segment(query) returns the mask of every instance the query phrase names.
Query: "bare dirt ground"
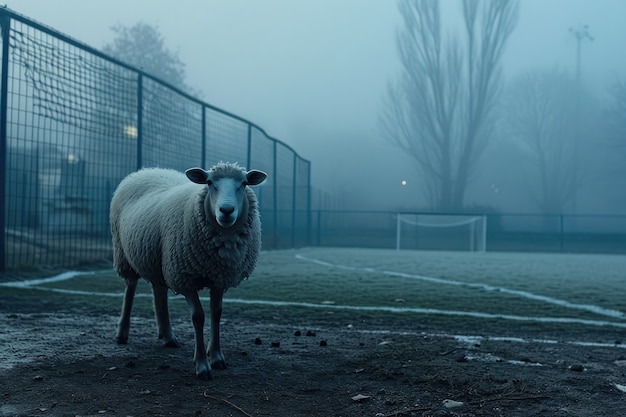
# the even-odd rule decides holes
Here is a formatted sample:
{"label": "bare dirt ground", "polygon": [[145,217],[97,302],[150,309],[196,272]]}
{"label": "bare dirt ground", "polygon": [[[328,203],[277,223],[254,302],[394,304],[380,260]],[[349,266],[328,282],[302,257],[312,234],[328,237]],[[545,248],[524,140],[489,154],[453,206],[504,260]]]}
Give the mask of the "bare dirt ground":
{"label": "bare dirt ground", "polygon": [[[495,331],[483,322],[457,329],[447,327],[441,319],[399,314],[385,319],[360,315],[338,320],[333,315],[301,309],[254,308],[226,303],[223,330],[223,346],[229,368],[214,372],[212,381],[197,380],[192,370],[193,333],[189,317],[174,314],[174,328],[184,347],[176,349],[161,347],[155,335],[154,320],[146,314],[134,317],[128,345],[118,346],[114,341],[117,312],[92,306],[76,307],[53,302],[30,304],[20,298],[0,297],[0,416],[420,416],[616,416],[624,414],[626,395],[621,389],[626,382],[626,352],[620,340],[607,341],[607,333],[600,327],[594,335],[585,330],[562,332],[556,327],[550,336],[529,325],[510,325]],[[583,339],[602,342],[595,346],[582,346],[570,342]],[[492,334],[523,338],[527,341],[490,338]],[[479,334],[482,338],[454,338],[455,334]],[[528,341],[528,339],[558,336],[557,341]]]}

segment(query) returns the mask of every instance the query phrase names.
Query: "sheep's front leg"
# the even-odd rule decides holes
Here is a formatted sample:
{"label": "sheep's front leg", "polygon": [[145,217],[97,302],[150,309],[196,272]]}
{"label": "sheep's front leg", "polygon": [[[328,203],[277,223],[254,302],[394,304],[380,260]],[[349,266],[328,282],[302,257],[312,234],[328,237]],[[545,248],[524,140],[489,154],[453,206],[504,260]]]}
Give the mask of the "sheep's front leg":
{"label": "sheep's front leg", "polygon": [[126,284],[125,291],[120,319],[118,325],[116,340],[118,344],[127,344],[129,336],[130,319],[133,303],[138,281],[137,279],[126,279]]}
{"label": "sheep's front leg", "polygon": [[164,339],[164,347],[181,347],[173,333],[169,317],[168,298],[168,291],[167,287],[159,286],[153,284],[152,288],[154,299],[154,307],[157,324],[158,334],[159,339]]}
{"label": "sheep's front leg", "polygon": [[191,310],[191,315],[195,333],[194,361],[196,370],[196,374],[200,379],[207,380],[211,380],[211,370],[205,350],[205,347],[203,335],[203,330],[205,318],[204,312],[197,292],[185,295],[186,300]]}
{"label": "sheep's front leg", "polygon": [[222,303],[224,290],[220,288],[211,288],[210,294],[211,337],[209,343],[209,348],[207,353],[210,359],[211,366],[216,369],[225,369],[227,367],[224,356],[221,350],[220,337],[220,323],[222,311]]}

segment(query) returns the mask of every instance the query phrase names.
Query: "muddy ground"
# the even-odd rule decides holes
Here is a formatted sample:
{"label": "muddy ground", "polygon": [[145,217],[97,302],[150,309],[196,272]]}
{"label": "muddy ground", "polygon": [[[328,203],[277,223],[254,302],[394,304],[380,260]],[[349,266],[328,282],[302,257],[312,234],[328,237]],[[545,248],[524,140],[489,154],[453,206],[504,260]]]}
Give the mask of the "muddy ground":
{"label": "muddy ground", "polygon": [[[443,318],[406,315],[373,318],[366,315],[340,316],[303,309],[257,308],[225,303],[223,345],[229,368],[214,372],[212,381],[197,380],[192,369],[193,332],[190,320],[183,314],[173,314],[174,327],[182,348],[162,348],[155,335],[154,321],[147,313],[134,316],[129,344],[120,346],[113,341],[118,313],[106,308],[55,303],[24,303],[24,299],[0,298],[0,416],[404,416],[619,416],[626,410],[626,352],[617,333],[599,328],[593,334],[586,329],[535,328],[531,325],[516,324],[494,330],[489,323],[467,323],[461,328],[451,328]],[[579,340],[599,342],[586,347],[571,342]],[[527,340],[495,339],[492,335],[523,338]],[[458,334],[483,336],[479,338],[458,338]]]}

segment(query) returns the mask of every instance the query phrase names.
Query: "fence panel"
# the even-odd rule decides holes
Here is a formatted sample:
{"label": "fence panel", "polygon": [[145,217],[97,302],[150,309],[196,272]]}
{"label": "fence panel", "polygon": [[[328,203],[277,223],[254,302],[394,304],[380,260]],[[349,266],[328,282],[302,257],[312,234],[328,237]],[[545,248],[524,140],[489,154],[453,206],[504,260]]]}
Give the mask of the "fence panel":
{"label": "fence panel", "polygon": [[253,127],[250,132],[251,142],[250,162],[252,168],[262,170],[269,174],[265,183],[255,189],[261,209],[262,225],[263,223],[262,233],[263,243],[272,247],[277,247],[278,236],[277,235],[277,226],[275,193],[277,192],[275,175],[273,175],[275,168],[275,141],[269,137],[260,129]]}
{"label": "fence panel", "polygon": [[203,107],[196,102],[152,79],[144,78],[142,85],[142,143],[143,147],[141,165],[145,167],[155,167],[168,168],[183,171],[189,168],[202,165],[202,154],[200,150],[204,139],[202,133],[202,117]]}
{"label": "fence panel", "polygon": [[[310,164],[281,142],[268,136],[258,127],[244,119],[203,102],[141,71],[5,8],[0,8],[0,22],[2,29],[2,64],[0,102],[0,178],[0,192],[4,203],[0,205],[0,271],[47,267],[67,267],[110,258],[109,203],[114,190],[123,177],[141,167],[164,167],[182,171],[192,166],[209,167],[220,160],[234,162],[266,171],[269,175],[268,183],[256,189],[264,219],[264,243],[267,248],[294,243],[292,225],[300,228],[298,235],[306,235],[310,225],[300,221],[278,229],[277,200],[283,202],[289,218],[293,217],[294,204],[305,193],[296,188],[310,186]],[[297,210],[308,210],[311,206],[300,203]],[[293,170],[293,160],[299,161],[300,169]],[[280,163],[276,158],[280,148]],[[309,243],[298,239],[300,245]]]}
{"label": "fence panel", "polygon": [[206,151],[206,160],[207,165],[211,166],[220,161],[229,162],[237,162],[244,166],[247,162],[248,146],[248,124],[240,120],[233,118],[216,110],[206,109],[206,130],[207,134]]}
{"label": "fence panel", "polygon": [[290,191],[295,190],[293,180],[295,178],[294,167],[294,156],[288,147],[283,144],[277,144],[276,149],[276,169],[277,191],[276,208],[277,234],[280,239],[276,242],[277,247],[292,247],[295,235],[294,231],[295,212],[294,207],[296,195]]}
{"label": "fence panel", "polygon": [[307,245],[311,240],[311,209],[312,205],[311,198],[310,167],[309,162],[295,155],[295,174],[294,181],[295,203],[294,209],[295,211],[295,235],[294,246],[300,246]]}

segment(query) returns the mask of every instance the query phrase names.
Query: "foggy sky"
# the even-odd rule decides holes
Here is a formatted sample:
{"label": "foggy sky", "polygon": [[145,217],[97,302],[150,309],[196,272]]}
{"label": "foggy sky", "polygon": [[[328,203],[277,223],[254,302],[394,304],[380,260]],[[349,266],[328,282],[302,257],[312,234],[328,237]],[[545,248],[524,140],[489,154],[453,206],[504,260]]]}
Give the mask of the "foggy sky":
{"label": "foggy sky", "polygon": [[[131,0],[86,1],[82,0],[9,0],[8,7],[99,49],[114,38],[111,25],[120,24],[130,26],[139,21],[158,26],[169,48],[176,51],[185,64],[188,84],[202,91],[207,102],[242,116],[261,126],[269,134],[293,146],[302,157],[313,160],[314,178],[322,182],[342,171],[326,155],[331,145],[345,158],[360,154],[359,149],[374,149],[373,156],[364,151],[360,160],[368,164],[393,164],[396,177],[410,174],[406,167],[409,162],[382,137],[377,127],[380,108],[387,84],[400,71],[394,36],[401,22],[394,0]],[[508,42],[503,63],[507,79],[529,69],[556,67],[574,72],[576,42],[567,29],[587,24],[596,41],[583,44],[582,72],[586,82],[603,86],[619,77],[626,77],[626,56],[623,45],[626,38],[626,0],[520,0],[520,21]],[[454,1],[446,0],[442,7],[448,12],[455,7]],[[336,136],[344,136],[356,142],[336,143]],[[344,179],[345,184],[336,186],[345,186],[355,179]]]}
{"label": "foggy sky", "polygon": [[[97,2],[78,0],[20,0],[7,2],[9,7],[98,48],[111,41],[114,33],[109,29],[113,24],[132,25],[138,21],[158,25],[170,48],[177,51],[185,64],[189,84],[203,91],[207,101],[248,118],[264,127],[272,135],[282,138],[291,133],[290,125],[305,121],[345,129],[359,126],[373,128],[387,81],[399,71],[394,36],[400,20],[395,1],[389,0],[261,0],[181,0],[175,1],[133,0]],[[510,74],[537,66],[574,67],[575,42],[568,31],[569,27],[587,24],[596,41],[583,46],[583,70],[596,75],[626,74],[626,56],[623,52],[623,43],[626,38],[626,2],[619,0],[521,0],[519,25],[510,39],[505,58],[505,73]]]}

